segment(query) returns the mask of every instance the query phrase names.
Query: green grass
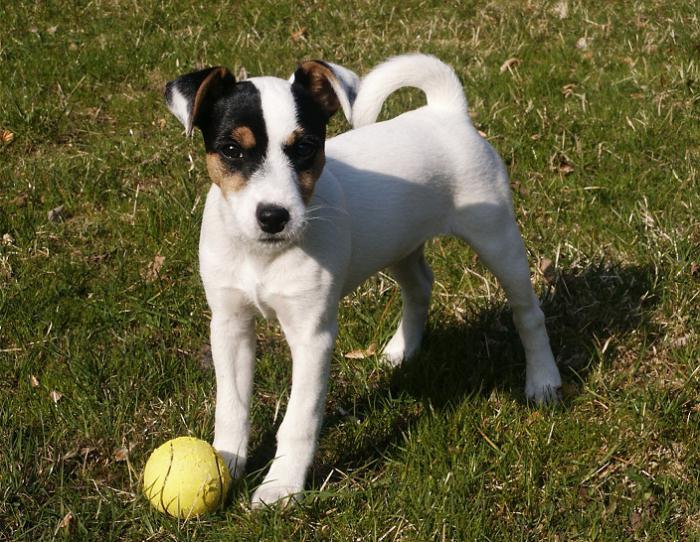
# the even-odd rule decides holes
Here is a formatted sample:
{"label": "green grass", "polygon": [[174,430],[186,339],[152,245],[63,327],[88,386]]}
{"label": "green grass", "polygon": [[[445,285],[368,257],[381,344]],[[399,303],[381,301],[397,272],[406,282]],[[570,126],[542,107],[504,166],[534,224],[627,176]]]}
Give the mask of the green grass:
{"label": "green grass", "polygon": [[[0,540],[696,540],[700,539],[700,311],[700,182],[700,24],[696,2],[438,2],[411,0],[382,7],[372,2],[206,2],[97,0],[92,2],[4,2],[0,19],[0,129],[13,133],[13,140],[0,147],[0,315]],[[288,76],[301,58],[326,58],[363,73],[388,55],[415,50],[433,53],[453,65],[464,83],[474,121],[508,162],[515,190],[515,204],[565,384],[563,407],[536,409],[523,404],[524,359],[502,292],[467,247],[447,238],[434,241],[428,251],[437,279],[425,347],[414,363],[391,375],[373,358],[353,361],[342,354],[386,341],[397,321],[401,299],[388,276],[375,277],[343,303],[325,424],[306,499],[291,510],[250,512],[248,499],[273,451],[274,435],[289,394],[290,356],[277,326],[260,322],[250,472],[223,513],[183,523],[157,514],[140,494],[139,476],[150,451],[166,439],[185,434],[213,438],[214,376],[205,366],[209,314],[197,273],[197,231],[208,184],[199,137],[187,141],[161,101],[163,82],[197,66],[225,63],[235,72]],[[388,117],[420,104],[420,94],[402,90],[384,108]],[[545,281],[537,263],[545,258],[555,262]],[[50,222],[48,212],[63,205],[63,219]],[[149,267],[157,256],[165,257],[157,274]],[[331,130],[348,129],[339,117]]]}

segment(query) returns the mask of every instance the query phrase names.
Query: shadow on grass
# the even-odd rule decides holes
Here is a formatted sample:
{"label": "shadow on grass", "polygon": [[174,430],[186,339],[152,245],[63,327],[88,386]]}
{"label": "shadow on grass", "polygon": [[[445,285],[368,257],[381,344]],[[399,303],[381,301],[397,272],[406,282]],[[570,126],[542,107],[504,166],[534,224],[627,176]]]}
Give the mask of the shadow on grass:
{"label": "shadow on grass", "polygon": [[[429,326],[420,352],[412,362],[385,376],[371,392],[360,398],[336,396],[331,399],[336,404],[354,405],[353,413],[360,420],[376,415],[378,405],[407,395],[413,408],[399,408],[375,430],[370,430],[351,446],[334,443],[332,452],[321,454],[313,471],[311,488],[318,488],[335,467],[343,471],[359,468],[384,456],[392,445],[401,441],[401,435],[421,417],[426,405],[435,410],[446,409],[470,396],[488,397],[494,390],[505,391],[524,403],[525,362],[523,350],[511,319],[511,311],[504,303],[477,313],[464,324],[438,324]],[[641,333],[652,338],[659,334],[651,317],[655,303],[653,269],[606,263],[561,273],[549,287],[542,299],[552,346],[569,396],[579,388],[575,384],[586,379],[589,372],[599,364],[613,364],[616,358],[614,345],[630,333]],[[332,439],[344,417],[329,413],[323,430],[326,438]],[[274,449],[274,433],[254,454],[258,466],[263,455],[269,460]]]}
{"label": "shadow on grass", "polygon": [[[542,299],[551,344],[565,383],[585,379],[596,364],[614,362],[612,357],[601,357],[600,353],[607,342],[618,342],[624,335],[641,331],[654,336],[657,332],[649,314],[657,300],[653,294],[653,269],[600,264],[596,266],[562,273],[548,289]],[[442,408],[474,392],[488,397],[492,390],[505,390],[524,402],[525,362],[523,350],[513,323],[511,310],[504,303],[475,314],[474,320],[462,325],[432,326],[428,331],[421,352],[414,361],[395,373],[391,386],[405,391],[437,408]]]}

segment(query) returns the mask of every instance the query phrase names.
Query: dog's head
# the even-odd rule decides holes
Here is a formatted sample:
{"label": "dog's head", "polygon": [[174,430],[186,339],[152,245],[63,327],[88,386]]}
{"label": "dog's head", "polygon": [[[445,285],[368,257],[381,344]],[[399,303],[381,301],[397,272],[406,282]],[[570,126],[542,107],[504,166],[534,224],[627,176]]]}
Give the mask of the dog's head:
{"label": "dog's head", "polygon": [[306,208],[325,164],[324,144],[327,124],[331,116],[341,107],[349,120],[358,82],[357,76],[345,68],[321,61],[308,61],[301,64],[289,80],[267,77],[258,77],[237,82],[228,69],[223,67],[208,68],[184,75],[166,84],[165,95],[169,109],[182,123],[189,136],[196,126],[201,130],[205,144],[207,169],[211,180],[222,190],[237,238],[259,247],[282,247],[298,239],[306,223]]}

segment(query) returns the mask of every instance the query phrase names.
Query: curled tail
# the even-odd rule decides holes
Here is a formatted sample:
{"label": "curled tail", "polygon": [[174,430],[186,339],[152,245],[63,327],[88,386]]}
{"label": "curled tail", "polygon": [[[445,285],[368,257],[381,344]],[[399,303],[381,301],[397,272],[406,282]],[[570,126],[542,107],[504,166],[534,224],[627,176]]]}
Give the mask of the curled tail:
{"label": "curled tail", "polygon": [[467,104],[461,84],[453,70],[434,56],[419,54],[409,54],[391,58],[376,67],[362,79],[358,93],[353,106],[352,123],[355,128],[374,123],[379,115],[383,103],[390,94],[402,87],[417,87],[425,93],[428,107],[439,108],[465,114],[467,110]]}

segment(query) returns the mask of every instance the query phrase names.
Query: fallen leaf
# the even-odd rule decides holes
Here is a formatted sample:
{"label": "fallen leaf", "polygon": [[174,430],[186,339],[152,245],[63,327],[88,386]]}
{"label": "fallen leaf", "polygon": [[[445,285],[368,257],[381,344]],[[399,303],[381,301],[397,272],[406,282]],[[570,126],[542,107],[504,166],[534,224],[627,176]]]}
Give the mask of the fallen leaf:
{"label": "fallen leaf", "polygon": [[344,355],[345,358],[350,359],[364,359],[376,353],[376,344],[372,343],[367,349],[363,350],[354,350],[349,352]]}
{"label": "fallen leaf", "polygon": [[699,264],[696,262],[692,262],[690,266],[690,271],[691,275],[695,276],[696,275],[700,272],[700,264]]}
{"label": "fallen leaf", "polygon": [[128,449],[125,447],[121,447],[114,452],[113,457],[115,461],[120,462],[126,461],[128,457]]}
{"label": "fallen leaf", "polygon": [[57,526],[56,531],[63,529],[70,529],[71,526],[74,521],[74,517],[72,513],[73,512],[68,511],[60,521]]}
{"label": "fallen leaf", "polygon": [[141,271],[141,277],[147,282],[152,282],[159,277],[160,271],[162,267],[165,260],[165,257],[159,254],[155,256],[153,261],[149,263],[147,267]]}
{"label": "fallen leaf", "polygon": [[39,381],[35,375],[30,375],[30,383],[33,388],[35,388],[39,387],[40,384]]}
{"label": "fallen leaf", "polygon": [[571,83],[563,86],[562,85],[561,91],[564,96],[565,97],[569,97],[573,95],[574,91],[577,87],[577,85],[573,83]]}
{"label": "fallen leaf", "polygon": [[305,27],[302,27],[296,31],[291,33],[291,38],[292,42],[297,42],[306,38],[307,31]]}
{"label": "fallen leaf", "polygon": [[63,205],[61,205],[52,209],[48,212],[47,217],[50,222],[56,222],[64,220],[66,216],[65,213],[65,209]]}
{"label": "fallen leaf", "polygon": [[508,59],[501,65],[500,69],[500,73],[504,73],[506,71],[510,71],[512,67],[520,63],[520,59],[513,57]]}
{"label": "fallen leaf", "polygon": [[60,392],[56,390],[52,390],[49,395],[53,402],[56,404],[60,401],[63,396],[64,395]]}
{"label": "fallen leaf", "polygon": [[576,170],[572,162],[564,155],[557,153],[550,158],[550,161],[552,169],[566,176]]}
{"label": "fallen leaf", "polygon": [[556,277],[556,272],[554,264],[551,260],[545,257],[542,257],[539,262],[538,268],[544,279],[547,284],[551,284],[555,281]]}
{"label": "fallen leaf", "polygon": [[585,36],[579,38],[576,43],[576,48],[583,50],[585,50],[589,48],[589,41]]}
{"label": "fallen leaf", "polygon": [[3,129],[4,130],[0,130],[0,140],[3,144],[7,144],[11,143],[14,139],[14,135],[11,131]]}
{"label": "fallen leaf", "polygon": [[365,356],[363,351],[361,350],[354,350],[344,354],[344,357],[348,359],[364,359]]}
{"label": "fallen leaf", "polygon": [[564,174],[565,175],[567,175],[571,173],[575,170],[574,166],[570,163],[568,162],[564,162],[558,167],[558,171]]}

